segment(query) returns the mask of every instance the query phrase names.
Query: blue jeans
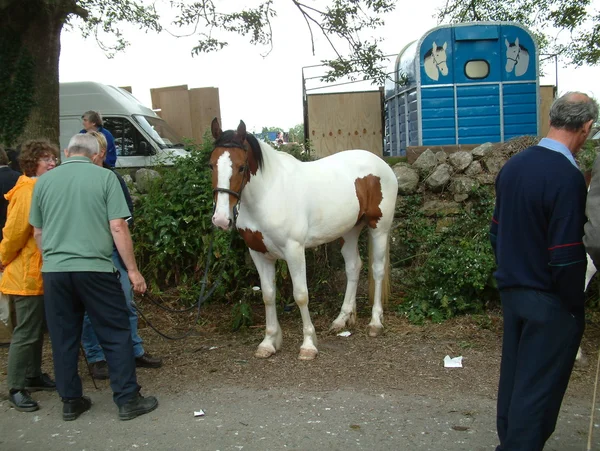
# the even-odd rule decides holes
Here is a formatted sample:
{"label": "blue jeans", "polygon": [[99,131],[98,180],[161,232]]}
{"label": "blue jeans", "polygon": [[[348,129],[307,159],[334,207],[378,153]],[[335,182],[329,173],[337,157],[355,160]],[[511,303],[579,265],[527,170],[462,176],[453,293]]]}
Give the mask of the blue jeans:
{"label": "blue jeans", "polygon": [[[133,301],[133,292],[127,272],[122,263],[117,250],[114,248],[112,256],[113,263],[120,275],[120,281],[122,289],[124,293],[129,313],[129,318],[134,355],[136,358],[144,355],[144,349],[142,345],[142,340],[138,333],[138,318]],[[106,360],[104,353],[88,316],[87,311],[84,316],[82,335],[82,343],[88,363],[93,363]]]}

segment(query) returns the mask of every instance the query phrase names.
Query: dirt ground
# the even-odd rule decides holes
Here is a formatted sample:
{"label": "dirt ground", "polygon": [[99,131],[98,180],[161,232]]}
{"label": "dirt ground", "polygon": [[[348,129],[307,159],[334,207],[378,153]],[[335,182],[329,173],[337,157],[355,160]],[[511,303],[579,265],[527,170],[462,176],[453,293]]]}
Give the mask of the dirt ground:
{"label": "dirt ground", "polygon": [[[158,377],[165,379],[165,389],[176,391],[200,380],[204,383],[254,387],[258,380],[266,387],[280,388],[310,384],[311,388],[327,390],[355,386],[358,381],[368,387],[402,390],[413,394],[426,395],[432,392],[461,392],[495,398],[501,354],[502,318],[499,309],[486,314],[459,317],[440,324],[412,325],[406,319],[388,311],[385,316],[383,337],[369,338],[365,329],[370,319],[370,307],[364,301],[359,303],[356,326],[348,330],[352,333],[349,337],[341,337],[329,332],[329,327],[340,306],[330,304],[311,305],[311,317],[317,331],[319,356],[309,363],[297,359],[302,339],[302,323],[298,309],[294,305],[290,311],[278,313],[284,337],[282,350],[268,360],[255,359],[253,355],[264,334],[264,310],[261,304],[254,305],[252,326],[232,332],[232,306],[214,304],[202,306],[199,324],[192,335],[184,340],[172,341],[157,336],[142,320],[139,325],[147,350],[164,358],[165,364]],[[590,364],[576,368],[571,380],[569,396],[591,400],[600,335],[600,314],[589,315],[582,346]],[[195,315],[167,314],[143,300],[140,306],[148,318],[161,332],[175,336],[187,331]],[[443,368],[443,360],[446,355],[463,357],[463,368],[457,371]]]}
{"label": "dirt ground", "polygon": [[[290,442],[275,446],[260,445],[254,435],[238,446],[222,437],[218,424],[211,435],[212,442],[187,446],[180,440],[171,449],[390,449],[394,448],[391,432],[383,437],[375,435],[366,442],[332,440],[330,430],[320,432],[327,438],[318,441],[315,429],[322,420],[312,422],[310,431],[282,428],[284,415],[303,416],[325,399],[343,405],[352,397],[364,404],[386,396],[403,405],[403,423],[392,427],[411,436],[402,449],[455,450],[492,449],[495,442],[494,411],[501,350],[502,320],[499,312],[458,318],[441,324],[413,325],[389,311],[384,318],[385,334],[377,338],[370,338],[364,333],[370,316],[365,304],[358,311],[358,323],[348,338],[327,332],[339,306],[313,306],[311,313],[318,335],[319,356],[312,362],[300,361],[297,357],[302,340],[300,315],[297,308],[279,314],[284,336],[283,349],[266,361],[252,356],[264,333],[264,312],[260,305],[255,305],[253,326],[232,333],[232,307],[214,303],[202,307],[201,318],[192,335],[184,340],[170,341],[160,337],[141,320],[139,329],[147,351],[164,359],[163,369],[139,369],[138,378],[146,394],[160,394],[161,407],[146,420],[126,423],[135,428],[147,427],[151,437],[162,426],[167,436],[189,420],[191,407],[187,403],[192,393],[203,393],[203,407],[218,405],[234,418],[255,408],[272,406],[264,412],[264,418],[277,414],[272,420],[280,426],[271,440],[283,440],[288,433]],[[597,315],[589,318],[583,342],[590,363],[574,370],[559,423],[562,440],[549,450],[584,449],[595,375],[597,349],[600,342],[600,322]],[[23,443],[23,436],[36,432],[35,428],[14,430],[25,417],[7,406],[5,389],[7,348],[0,348],[0,432],[0,449],[35,449],[48,438],[38,437]],[[149,319],[163,332],[174,335],[186,331],[195,314],[167,315],[143,299],[138,302]],[[433,419],[440,424],[439,435],[476,432],[471,423],[477,416],[485,433],[479,442],[459,440],[445,445],[421,435],[430,426],[410,425],[418,417],[425,425]],[[80,369],[85,389],[100,405],[93,415],[112,414],[108,381],[97,381],[102,396],[95,390],[82,359]],[[45,406],[51,406],[52,423],[49,430],[38,429],[51,438],[60,433],[59,403],[54,394],[38,395]],[[141,438],[136,434],[127,444],[74,446],[67,449],[132,449],[139,446]],[[377,406],[361,412],[360,418],[371,415],[371,425],[389,413],[390,423],[400,418]],[[367,431],[366,423],[341,417],[343,431]],[[443,368],[445,355],[463,356],[463,368]],[[127,436],[127,428],[110,416],[103,420]],[[52,373],[50,348],[45,343],[44,370]],[[155,436],[145,443],[147,449],[167,449]],[[185,404],[185,421],[175,415]],[[238,428],[251,422],[244,419],[236,422]],[[290,410],[294,400],[298,401],[297,411]],[[256,433],[263,433],[262,426],[256,426]],[[239,432],[233,432],[225,437],[236,437]],[[63,448],[48,446],[48,450]]]}

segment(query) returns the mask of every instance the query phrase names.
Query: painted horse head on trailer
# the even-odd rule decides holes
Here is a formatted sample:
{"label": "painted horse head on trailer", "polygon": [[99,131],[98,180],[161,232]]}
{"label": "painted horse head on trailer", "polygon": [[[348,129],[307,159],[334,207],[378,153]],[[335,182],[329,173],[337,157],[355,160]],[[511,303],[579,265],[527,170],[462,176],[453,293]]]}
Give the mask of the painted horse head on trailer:
{"label": "painted horse head on trailer", "polygon": [[212,220],[214,225],[226,230],[235,226],[246,243],[260,277],[262,294],[266,312],[266,327],[265,336],[254,356],[266,359],[282,347],[282,332],[278,322],[275,301],[275,261],[283,258],[287,263],[293,285],[293,294],[301,314],[303,325],[303,340],[298,358],[308,360],[317,356],[316,333],[308,311],[308,290],[306,278],[305,249],[323,244],[342,238],[342,254],[345,260],[347,284],[342,310],[330,328],[335,331],[354,325],[356,318],[356,293],[362,264],[358,250],[358,240],[361,230],[367,225],[370,239],[370,292],[373,304],[371,320],[368,326],[369,336],[378,336],[382,330],[383,304],[388,295],[389,279],[389,235],[394,215],[398,186],[397,178],[387,163],[373,153],[363,150],[351,150],[338,153],[317,161],[302,163],[287,153],[278,151],[246,132],[245,124],[241,120],[237,130],[222,131],[217,118],[212,121],[211,130],[215,141],[209,164],[212,171],[212,184],[215,207]]}

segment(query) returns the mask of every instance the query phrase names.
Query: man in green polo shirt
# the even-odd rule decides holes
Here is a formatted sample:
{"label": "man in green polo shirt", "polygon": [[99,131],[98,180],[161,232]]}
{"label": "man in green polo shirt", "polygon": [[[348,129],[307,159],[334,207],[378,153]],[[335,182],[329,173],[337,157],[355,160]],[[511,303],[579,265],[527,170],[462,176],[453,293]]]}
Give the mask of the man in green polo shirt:
{"label": "man in green polo shirt", "polygon": [[82,387],[78,372],[78,352],[84,312],[87,312],[104,351],[108,365],[114,401],[118,407],[120,420],[129,420],[153,410],[159,405],[155,397],[142,397],[139,393],[127,306],[111,257],[114,242],[125,264],[134,290],[143,294],[146,284],[136,265],[131,238],[125,219],[130,215],[122,190],[114,173],[93,164],[93,159],[98,158],[99,148],[96,138],[89,134],[78,134],[72,138],[66,151],[66,160],[56,169],[57,176],[41,177],[35,186],[29,221],[34,228],[34,235],[43,255],[42,271],[44,284],[46,316],[52,343],[57,390],[63,401],[63,420],[73,420],[92,406],[90,399],[82,395]]}

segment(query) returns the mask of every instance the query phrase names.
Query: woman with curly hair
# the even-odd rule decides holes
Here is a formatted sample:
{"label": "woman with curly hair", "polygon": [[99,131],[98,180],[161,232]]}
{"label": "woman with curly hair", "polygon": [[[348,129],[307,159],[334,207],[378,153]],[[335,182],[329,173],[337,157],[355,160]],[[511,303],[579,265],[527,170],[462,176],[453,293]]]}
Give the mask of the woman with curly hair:
{"label": "woman with curly hair", "polygon": [[14,305],[16,316],[16,326],[13,333],[9,350],[7,383],[9,390],[9,403],[17,410],[27,412],[35,411],[39,408],[38,403],[32,399],[29,390],[55,390],[55,385],[48,375],[42,372],[41,366],[45,311],[44,307],[42,273],[42,255],[36,244],[33,234],[33,228],[29,223],[29,215],[34,187],[38,177],[57,166],[58,149],[46,140],[31,140],[23,144],[19,158],[20,167],[24,175],[20,176],[15,186],[4,196],[8,201],[7,219],[0,245],[0,259],[4,272],[0,285],[0,292],[9,295]]}

